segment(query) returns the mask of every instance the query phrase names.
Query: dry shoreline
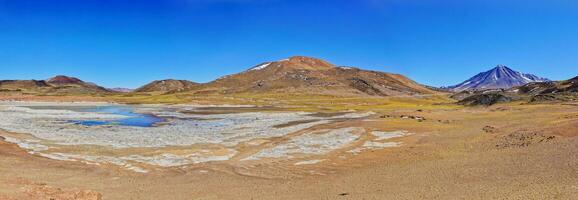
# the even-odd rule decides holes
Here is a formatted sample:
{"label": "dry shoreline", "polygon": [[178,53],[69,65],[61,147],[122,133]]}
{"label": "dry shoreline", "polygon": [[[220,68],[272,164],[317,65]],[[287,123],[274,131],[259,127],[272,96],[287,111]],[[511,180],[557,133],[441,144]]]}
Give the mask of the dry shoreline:
{"label": "dry shoreline", "polygon": [[418,115],[428,119],[420,123],[416,120],[400,118],[372,118],[368,120],[350,120],[319,128],[360,127],[371,130],[405,130],[415,134],[396,140],[405,143],[400,147],[366,151],[357,155],[338,153],[330,153],[324,156],[307,158],[312,164],[294,165],[304,160],[292,160],[235,165],[212,163],[192,165],[185,168],[165,168],[141,174],[119,169],[110,165],[88,165],[83,163],[52,160],[27,153],[13,144],[0,141],[0,184],[0,199],[44,199],[51,196],[60,199],[99,199],[99,194],[105,199],[367,199],[575,199],[574,194],[578,193],[578,142],[576,130],[578,123],[578,107],[562,105],[514,105],[490,108],[476,108],[456,110],[441,109],[424,112],[402,112],[394,115]]}

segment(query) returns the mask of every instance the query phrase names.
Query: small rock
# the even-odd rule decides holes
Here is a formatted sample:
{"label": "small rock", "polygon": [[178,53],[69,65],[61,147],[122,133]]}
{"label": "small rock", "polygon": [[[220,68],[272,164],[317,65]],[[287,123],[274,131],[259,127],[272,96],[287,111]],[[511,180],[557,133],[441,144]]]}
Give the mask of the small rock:
{"label": "small rock", "polygon": [[482,130],[487,133],[494,133],[496,128],[491,126],[485,126]]}

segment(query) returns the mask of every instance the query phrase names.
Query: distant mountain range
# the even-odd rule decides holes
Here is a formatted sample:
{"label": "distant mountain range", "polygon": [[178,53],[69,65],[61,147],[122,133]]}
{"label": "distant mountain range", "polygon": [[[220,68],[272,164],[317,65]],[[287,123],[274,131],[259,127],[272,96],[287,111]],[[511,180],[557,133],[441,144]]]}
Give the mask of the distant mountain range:
{"label": "distant mountain range", "polygon": [[108,89],[92,83],[85,82],[77,78],[64,76],[57,76],[44,81],[30,80],[9,80],[0,82],[0,92],[18,92],[44,94],[71,94],[131,92],[142,93],[166,93],[185,92],[195,94],[211,94],[254,93],[270,92],[278,93],[320,94],[333,95],[361,95],[384,96],[431,94],[436,92],[407,78],[403,75],[364,70],[358,68],[337,66],[326,61],[310,57],[300,56],[295,56],[287,59],[259,64],[239,73],[222,77],[209,83],[200,84],[185,80],[177,80],[171,79],[154,81],[134,90],[119,88]]}
{"label": "distant mountain range", "polygon": [[116,92],[127,93],[135,91],[133,90],[135,89],[125,88],[120,87],[117,87],[113,88],[107,88],[108,90]]}
{"label": "distant mountain range", "polygon": [[450,90],[457,92],[467,90],[474,90],[497,89],[506,89],[514,87],[523,85],[534,82],[546,82],[550,80],[542,78],[535,75],[522,73],[511,69],[503,65],[499,65],[494,68],[488,71],[480,73],[473,77],[457,85],[448,87],[446,88]]}
{"label": "distant mountain range", "polygon": [[[74,77],[62,76],[57,76],[44,80],[0,80],[0,92],[14,92],[32,94],[52,95],[71,94],[98,94],[134,92],[139,93],[188,93],[197,95],[210,94],[259,93],[315,94],[338,95],[347,95],[391,96],[432,94],[444,91],[435,88],[419,84],[402,75],[358,69],[360,68],[338,66],[323,60],[310,57],[296,56],[281,60],[262,63],[239,73],[225,76],[208,83],[195,83],[190,81],[169,79],[154,81],[134,90],[123,88],[116,88],[108,89],[89,82],[86,82]],[[540,77],[515,71],[505,66],[500,65],[486,72],[481,73],[457,85],[442,89],[458,92],[451,96],[459,100],[480,94],[484,94],[493,89],[499,89],[505,94],[534,95],[546,95],[554,93],[576,93],[576,78],[566,81],[553,82]]]}

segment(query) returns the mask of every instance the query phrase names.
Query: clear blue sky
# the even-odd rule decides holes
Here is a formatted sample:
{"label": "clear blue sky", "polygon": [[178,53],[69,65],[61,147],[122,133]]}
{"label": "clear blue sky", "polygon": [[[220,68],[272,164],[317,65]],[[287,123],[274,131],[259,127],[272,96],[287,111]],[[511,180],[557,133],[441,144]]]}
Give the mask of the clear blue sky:
{"label": "clear blue sky", "polygon": [[556,80],[569,78],[578,75],[578,2],[571,0],[469,0],[206,0],[0,0],[0,79],[44,79],[57,74],[71,75],[109,87],[137,87],[155,79],[175,78],[206,82],[227,74],[235,73],[265,61],[278,60],[294,55],[303,55],[321,58],[336,64],[403,74],[421,83],[437,86],[456,84],[478,73],[499,64],[505,64],[514,69]]}

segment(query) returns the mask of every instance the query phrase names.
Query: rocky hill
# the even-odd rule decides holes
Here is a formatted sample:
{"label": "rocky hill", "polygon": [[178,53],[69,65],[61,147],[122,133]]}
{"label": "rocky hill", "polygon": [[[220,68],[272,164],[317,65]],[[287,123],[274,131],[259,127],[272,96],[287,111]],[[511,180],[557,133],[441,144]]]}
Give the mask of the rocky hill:
{"label": "rocky hill", "polygon": [[184,80],[180,80],[169,79],[165,80],[162,80],[154,81],[139,88],[133,91],[136,92],[175,92],[184,91],[190,89],[194,86],[198,85],[198,83],[195,83],[190,81]]}
{"label": "rocky hill", "polygon": [[567,93],[578,92],[578,76],[571,79],[563,81],[540,82],[532,83],[527,84],[513,89],[516,91],[523,94],[531,94],[535,95],[544,94],[552,94]]}
{"label": "rocky hill", "polygon": [[563,81],[532,83],[512,89],[509,92],[517,93],[521,95],[528,95],[532,96],[531,100],[532,102],[547,101],[578,101],[578,76],[571,79]]}
{"label": "rocky hill", "polygon": [[85,82],[77,78],[59,75],[49,79],[45,81],[54,88],[53,90],[60,93],[76,94],[77,93],[83,94],[88,93],[104,93],[113,92],[105,88],[89,82]]}
{"label": "rocky hill", "polygon": [[219,93],[272,92],[295,93],[321,94],[342,95],[372,95],[379,96],[402,95],[431,94],[433,91],[401,75],[381,72],[364,70],[353,67],[340,67],[323,60],[309,57],[300,56],[296,56],[283,60],[263,63],[237,74],[226,76],[212,82],[195,87],[193,92],[202,93]]}

